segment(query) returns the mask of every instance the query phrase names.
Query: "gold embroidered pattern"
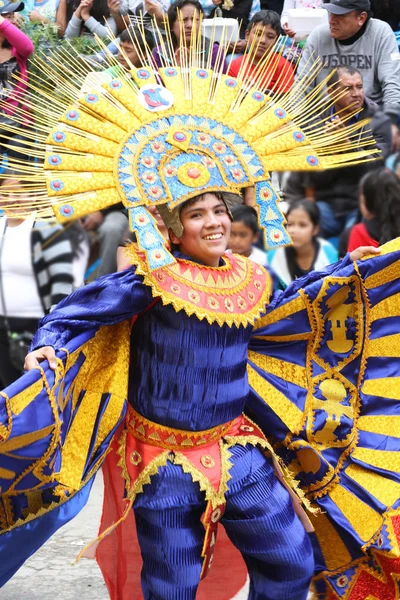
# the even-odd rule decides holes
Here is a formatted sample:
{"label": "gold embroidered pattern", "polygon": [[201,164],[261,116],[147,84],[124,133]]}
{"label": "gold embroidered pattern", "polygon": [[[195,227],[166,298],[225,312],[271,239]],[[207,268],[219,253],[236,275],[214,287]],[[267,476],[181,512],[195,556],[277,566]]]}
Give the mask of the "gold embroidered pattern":
{"label": "gold embroidered pattern", "polygon": [[261,376],[248,364],[247,369],[249,384],[254,390],[268,405],[277,415],[288,428],[294,433],[299,433],[303,424],[303,412],[283,394]]}

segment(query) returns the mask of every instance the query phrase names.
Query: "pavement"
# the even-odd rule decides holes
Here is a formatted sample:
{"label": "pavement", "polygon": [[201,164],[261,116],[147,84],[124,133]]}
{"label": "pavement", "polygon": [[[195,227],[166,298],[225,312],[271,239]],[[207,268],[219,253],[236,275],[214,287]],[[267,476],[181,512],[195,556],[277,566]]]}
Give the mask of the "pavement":
{"label": "pavement", "polygon": [[[25,564],[3,588],[0,593],[1,600],[74,600],[110,600],[100,571],[95,560],[82,559],[79,563],[75,565],[75,558],[86,544],[96,538],[101,512],[103,485],[101,476],[98,476],[93,485],[92,491],[87,505],[77,517],[58,531],[39,551],[28,560]],[[248,593],[248,584],[231,600],[246,600]],[[216,597],[209,600],[218,600]]]}

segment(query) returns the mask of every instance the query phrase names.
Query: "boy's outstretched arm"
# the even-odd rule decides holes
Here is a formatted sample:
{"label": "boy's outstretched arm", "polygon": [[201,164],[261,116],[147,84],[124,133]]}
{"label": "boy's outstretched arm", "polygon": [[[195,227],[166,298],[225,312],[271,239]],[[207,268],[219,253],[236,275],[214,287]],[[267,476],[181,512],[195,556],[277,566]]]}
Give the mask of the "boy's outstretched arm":
{"label": "boy's outstretched arm", "polygon": [[64,347],[71,338],[85,331],[95,330],[101,326],[114,324],[131,318],[146,309],[153,300],[150,290],[143,285],[141,277],[135,274],[134,268],[130,268],[118,273],[105,276],[77,290],[58,304],[52,312],[42,319],[40,326],[32,342],[31,351],[26,358],[25,368],[29,370],[37,366],[38,362],[47,359],[52,369],[56,367],[54,350]]}

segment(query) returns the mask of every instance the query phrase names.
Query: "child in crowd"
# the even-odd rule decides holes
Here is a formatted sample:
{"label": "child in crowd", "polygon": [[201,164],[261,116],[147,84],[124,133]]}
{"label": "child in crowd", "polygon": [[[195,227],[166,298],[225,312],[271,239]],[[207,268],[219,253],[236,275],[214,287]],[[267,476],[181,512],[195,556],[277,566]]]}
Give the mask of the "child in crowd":
{"label": "child in crowd", "polygon": [[25,353],[33,335],[37,329],[39,321],[49,309],[72,292],[72,257],[71,246],[61,226],[35,220],[35,212],[25,219],[23,215],[24,208],[13,208],[13,204],[21,204],[30,193],[26,185],[18,180],[18,174],[10,171],[9,178],[2,180],[0,191],[0,205],[7,216],[0,218],[0,380],[3,385],[9,385],[23,373],[23,351],[19,362],[15,352],[15,346],[17,335],[21,344],[26,344]]}
{"label": "child in crowd", "polygon": [[359,204],[362,220],[351,229],[348,241],[348,252],[362,245],[367,245],[376,247],[391,240],[400,235],[400,181],[396,174],[384,168],[368,172],[360,182]]}
{"label": "child in crowd", "polygon": [[254,208],[250,206],[243,205],[233,207],[231,211],[232,213],[232,222],[231,233],[229,243],[229,247],[232,252],[244,256],[257,263],[265,266],[267,262],[267,257],[265,252],[253,245],[258,241],[259,236],[258,219],[257,214]]}
{"label": "child in crowd", "polygon": [[320,270],[338,260],[338,253],[330,242],[318,237],[320,218],[318,206],[312,202],[305,199],[292,204],[286,214],[288,231],[294,244],[289,247],[282,247],[275,250],[270,250],[267,254],[268,264],[279,278],[283,284],[287,285],[292,281],[314,270]]}
{"label": "child in crowd", "polygon": [[280,18],[277,12],[267,10],[257,12],[250,22],[245,34],[250,52],[233,60],[229,67],[229,75],[236,77],[248,82],[252,87],[256,82],[256,87],[275,93],[284,93],[290,90],[294,82],[294,70],[292,64],[277,53],[270,54],[281,32]]}
{"label": "child in crowd", "polygon": [[[189,49],[193,29],[195,28],[198,35],[200,24],[200,18],[204,13],[202,6],[198,0],[176,0],[170,6],[167,12],[167,17],[171,33],[171,37],[177,64],[185,66],[186,62],[186,58],[181,56],[182,49]],[[215,70],[219,70],[221,62],[221,55],[220,48],[218,43],[214,43],[210,51],[210,41],[206,37],[199,45],[206,56],[211,53],[211,68]],[[165,53],[160,45],[153,50],[153,56],[154,62],[157,68],[161,68],[170,62],[167,51]],[[223,72],[227,71],[225,63],[223,67]]]}
{"label": "child in crowd", "polygon": [[[84,33],[91,34],[95,34],[102,38],[108,37],[111,29],[113,34],[117,34],[117,26],[113,18],[110,13],[107,0],[96,0],[96,3],[91,0],[60,0],[57,10],[56,17],[56,21],[59,25],[59,35],[68,38],[80,37]],[[106,19],[108,27],[103,24]]]}
{"label": "child in crowd", "polygon": [[122,32],[119,37],[119,49],[117,57],[118,64],[107,69],[106,71],[113,78],[117,78],[121,76],[131,78],[130,71],[131,67],[138,68],[142,67],[142,59],[138,51],[142,53],[146,58],[146,46],[151,51],[154,46],[154,40],[153,36],[148,30],[144,30],[145,40],[142,34],[137,28],[132,26]]}

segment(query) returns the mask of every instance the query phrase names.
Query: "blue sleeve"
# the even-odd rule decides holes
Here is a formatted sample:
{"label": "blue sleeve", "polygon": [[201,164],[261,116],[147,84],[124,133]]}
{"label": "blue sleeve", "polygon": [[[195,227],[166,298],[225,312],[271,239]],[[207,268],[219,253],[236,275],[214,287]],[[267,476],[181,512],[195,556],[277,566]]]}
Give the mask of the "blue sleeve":
{"label": "blue sleeve", "polygon": [[60,302],[52,312],[42,319],[40,326],[32,342],[31,350],[44,346],[50,345],[57,349],[64,347],[73,337],[85,331],[95,330],[101,326],[115,324],[131,318],[146,309],[153,301],[150,289],[144,285],[140,276],[136,275],[134,268],[130,268],[123,271],[102,277],[90,284],[77,290]]}

